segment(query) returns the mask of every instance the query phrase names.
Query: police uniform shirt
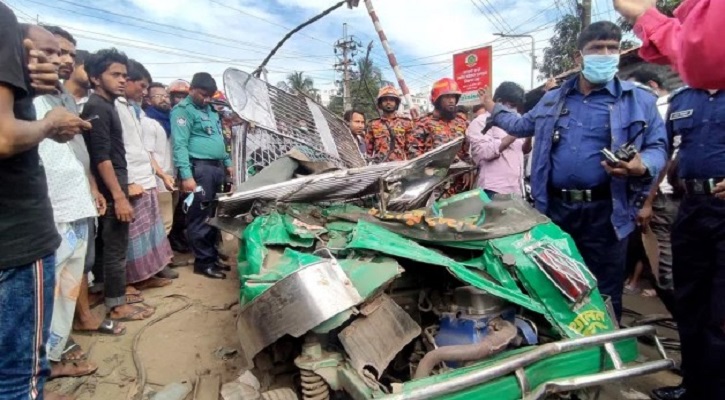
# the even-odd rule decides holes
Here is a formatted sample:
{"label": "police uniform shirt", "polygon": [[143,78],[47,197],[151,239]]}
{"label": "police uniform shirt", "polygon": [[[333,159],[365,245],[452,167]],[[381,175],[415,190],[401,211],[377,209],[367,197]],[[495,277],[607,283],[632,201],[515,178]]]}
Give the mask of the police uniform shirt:
{"label": "police uniform shirt", "polygon": [[667,120],[667,128],[671,141],[676,134],[681,136],[679,151],[678,175],[684,179],[698,179],[725,178],[725,91],[718,91],[712,94],[707,90],[685,88],[673,94],[670,101],[670,107]]}
{"label": "police uniform shirt", "polygon": [[173,143],[173,149],[174,165],[178,168],[181,179],[193,178],[191,167],[191,159],[212,160],[223,161],[226,167],[231,167],[231,159],[226,150],[219,114],[209,105],[199,107],[193,103],[191,97],[187,97],[178,104],[172,111],[170,120]]}

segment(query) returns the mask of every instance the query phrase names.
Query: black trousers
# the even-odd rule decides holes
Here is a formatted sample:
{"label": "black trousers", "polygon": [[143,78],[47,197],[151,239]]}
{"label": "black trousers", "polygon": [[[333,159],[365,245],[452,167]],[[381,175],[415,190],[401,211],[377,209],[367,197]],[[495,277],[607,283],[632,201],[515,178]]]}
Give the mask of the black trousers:
{"label": "black trousers", "polygon": [[705,399],[712,400],[725,399],[725,201],[711,196],[687,196],[682,200],[678,215],[672,229],[673,270],[676,318],[682,347],[682,360],[688,399]]}
{"label": "black trousers", "polygon": [[214,165],[210,163],[193,163],[193,176],[197,186],[203,187],[204,193],[195,193],[193,202],[187,212],[186,219],[189,244],[195,258],[194,268],[203,269],[214,266],[218,259],[218,251],[216,246],[220,233],[217,229],[207,224],[208,219],[215,213],[211,205],[217,193],[224,183],[225,171],[221,163]]}
{"label": "black trousers", "polygon": [[549,218],[572,237],[587,266],[597,280],[600,293],[610,297],[617,319],[621,319],[622,309],[622,299],[626,268],[627,246],[627,239],[618,239],[611,221],[612,209],[611,200],[606,200],[590,202],[567,202],[561,199],[551,197],[547,214]]}
{"label": "black trousers", "polygon": [[94,286],[99,285],[103,288],[106,306],[110,308],[126,304],[125,294],[126,280],[126,263],[129,240],[129,223],[120,222],[116,217],[113,203],[109,202],[105,216],[99,217],[99,225],[96,240],[96,248],[95,263],[93,267],[94,279]]}

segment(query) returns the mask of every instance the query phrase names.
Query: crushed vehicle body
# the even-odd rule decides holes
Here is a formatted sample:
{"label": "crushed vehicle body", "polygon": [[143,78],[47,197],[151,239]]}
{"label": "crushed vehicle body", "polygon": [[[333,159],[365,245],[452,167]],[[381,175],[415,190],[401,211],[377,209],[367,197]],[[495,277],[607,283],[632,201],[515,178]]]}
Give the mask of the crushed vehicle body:
{"label": "crushed vehicle body", "polygon": [[[667,357],[652,326],[619,329],[571,237],[519,197],[500,196],[490,199],[481,189],[439,199],[451,177],[467,169],[454,161],[463,140],[450,142],[413,160],[371,165],[353,153],[354,137],[323,111],[306,121],[306,137],[278,132],[280,107],[275,100],[292,94],[269,96],[277,89],[233,69],[225,74],[225,86],[232,106],[245,121],[245,133],[236,145],[243,176],[235,193],[219,198],[214,224],[240,237],[239,265],[241,310],[237,319],[242,367],[255,373],[263,389],[290,387],[303,399],[399,399],[458,398],[536,399],[672,368],[674,363]],[[637,338],[645,335],[655,341],[660,359],[638,363]],[[269,156],[257,170],[247,168],[256,161],[248,157],[255,152]],[[245,113],[253,96],[259,101],[254,115]],[[306,97],[297,103],[321,107]],[[328,154],[324,144],[344,149]],[[256,123],[266,106],[266,122]],[[244,105],[235,104],[235,98],[246,98]],[[278,142],[288,143],[281,151]]]}

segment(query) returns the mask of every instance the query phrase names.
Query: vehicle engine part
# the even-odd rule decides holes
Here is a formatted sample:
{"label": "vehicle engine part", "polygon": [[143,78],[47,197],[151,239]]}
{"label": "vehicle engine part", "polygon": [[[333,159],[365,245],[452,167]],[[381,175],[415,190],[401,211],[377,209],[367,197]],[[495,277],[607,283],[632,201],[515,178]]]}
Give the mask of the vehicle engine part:
{"label": "vehicle engine part", "polygon": [[362,307],[360,311],[362,315],[341,331],[338,336],[349,358],[351,365],[361,376],[366,368],[371,368],[376,379],[380,379],[382,373],[399,352],[409,343],[421,334],[421,328],[405,311],[386,295],[381,295]]}
{"label": "vehicle engine part", "polygon": [[296,392],[290,388],[281,388],[268,391],[261,394],[262,400],[297,400],[299,399]]}
{"label": "vehicle engine part", "polygon": [[414,380],[429,376],[435,366],[442,362],[456,361],[460,362],[475,361],[485,359],[506,349],[511,342],[517,337],[518,333],[515,325],[510,322],[498,318],[491,321],[488,328],[489,332],[487,336],[481,341],[473,344],[449,346],[440,347],[426,354],[420,362],[414,376]]}
{"label": "vehicle engine part", "polygon": [[303,369],[300,372],[303,400],[329,400],[330,396],[329,387],[322,377],[312,371]]}
{"label": "vehicle engine part", "polygon": [[[450,307],[450,311],[441,313],[439,330],[435,338],[435,347],[471,345],[483,342],[489,334],[491,322],[497,319],[504,320],[512,324],[515,322],[515,309],[503,299],[491,295],[472,286],[464,286],[454,290],[453,300],[454,304]],[[459,363],[450,362],[445,365],[452,368],[461,367]],[[457,361],[452,359],[447,361]]]}

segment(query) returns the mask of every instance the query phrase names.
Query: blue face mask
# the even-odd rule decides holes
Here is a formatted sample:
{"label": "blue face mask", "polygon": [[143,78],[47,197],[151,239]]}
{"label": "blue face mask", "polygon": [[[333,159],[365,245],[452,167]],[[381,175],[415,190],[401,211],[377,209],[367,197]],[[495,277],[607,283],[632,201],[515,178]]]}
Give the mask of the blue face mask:
{"label": "blue face mask", "polygon": [[613,79],[618,71],[619,62],[620,58],[619,54],[602,55],[596,54],[591,55],[583,55],[584,65],[582,72],[585,78],[590,82],[594,84],[603,84],[608,82]]}

